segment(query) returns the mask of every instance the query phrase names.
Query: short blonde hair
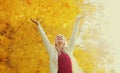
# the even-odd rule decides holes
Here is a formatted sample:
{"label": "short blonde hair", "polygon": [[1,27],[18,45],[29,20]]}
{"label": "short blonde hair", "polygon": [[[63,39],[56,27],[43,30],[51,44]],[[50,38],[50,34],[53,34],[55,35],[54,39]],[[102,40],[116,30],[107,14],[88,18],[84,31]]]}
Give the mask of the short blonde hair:
{"label": "short blonde hair", "polygon": [[66,46],[66,37],[65,39],[64,35],[60,34],[58,34],[55,39],[55,47],[56,45],[56,40],[58,36],[62,37],[65,44]]}

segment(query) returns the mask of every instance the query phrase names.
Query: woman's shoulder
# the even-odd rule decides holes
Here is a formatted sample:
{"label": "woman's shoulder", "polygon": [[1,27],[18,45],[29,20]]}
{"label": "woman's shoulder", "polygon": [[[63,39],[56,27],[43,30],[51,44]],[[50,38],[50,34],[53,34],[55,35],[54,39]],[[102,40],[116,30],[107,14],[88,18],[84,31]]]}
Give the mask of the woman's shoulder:
{"label": "woman's shoulder", "polygon": [[57,51],[54,46],[51,46],[50,50],[50,54],[52,54],[55,53],[53,54],[57,53]]}
{"label": "woman's shoulder", "polygon": [[71,52],[72,50],[67,46],[64,47],[66,51]]}

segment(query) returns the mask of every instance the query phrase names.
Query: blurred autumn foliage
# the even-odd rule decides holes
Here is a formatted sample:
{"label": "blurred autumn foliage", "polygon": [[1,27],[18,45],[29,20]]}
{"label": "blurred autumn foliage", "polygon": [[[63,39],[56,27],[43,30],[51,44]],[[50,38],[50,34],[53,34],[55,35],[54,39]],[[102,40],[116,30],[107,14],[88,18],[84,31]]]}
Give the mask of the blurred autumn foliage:
{"label": "blurred autumn foliage", "polygon": [[[47,52],[45,48],[40,35],[37,29],[37,26],[30,21],[29,19],[31,18],[39,20],[47,35],[50,40],[50,41],[54,46],[54,39],[57,34],[60,33],[64,34],[67,40],[69,39],[72,31],[75,19],[78,14],[84,14],[85,8],[89,6],[89,7],[93,7],[93,9],[87,10],[91,12],[93,12],[94,11],[94,6],[90,4],[84,4],[84,1],[82,0],[0,0],[0,73],[49,73],[49,57]],[[87,52],[82,49],[75,49],[74,54],[80,66],[84,71],[86,73],[94,73],[94,70],[96,70],[96,67],[97,61],[91,54]],[[96,73],[104,73],[103,68],[102,70],[98,70],[98,72]],[[84,21],[83,19],[81,23]]]}

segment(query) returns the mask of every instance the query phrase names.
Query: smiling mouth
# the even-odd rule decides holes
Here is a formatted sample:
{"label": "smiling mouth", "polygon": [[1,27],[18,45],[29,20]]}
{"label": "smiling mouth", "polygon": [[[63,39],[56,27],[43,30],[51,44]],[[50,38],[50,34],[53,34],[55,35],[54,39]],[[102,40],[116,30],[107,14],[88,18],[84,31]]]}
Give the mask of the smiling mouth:
{"label": "smiling mouth", "polygon": [[56,42],[60,44],[64,42],[62,40],[58,40],[60,41],[58,41]]}
{"label": "smiling mouth", "polygon": [[62,41],[58,41],[58,43],[62,43]]}

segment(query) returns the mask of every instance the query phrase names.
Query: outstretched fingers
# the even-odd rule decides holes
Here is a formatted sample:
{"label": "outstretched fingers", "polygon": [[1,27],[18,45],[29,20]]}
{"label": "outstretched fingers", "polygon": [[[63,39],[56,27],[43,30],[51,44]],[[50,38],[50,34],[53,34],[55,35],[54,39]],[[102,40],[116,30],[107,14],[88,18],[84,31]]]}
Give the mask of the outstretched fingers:
{"label": "outstretched fingers", "polygon": [[29,19],[34,23],[38,25],[40,23],[36,20],[31,18]]}
{"label": "outstretched fingers", "polygon": [[78,19],[78,21],[86,16],[87,15],[84,15],[80,16],[82,15],[78,15],[76,19],[77,21]]}

